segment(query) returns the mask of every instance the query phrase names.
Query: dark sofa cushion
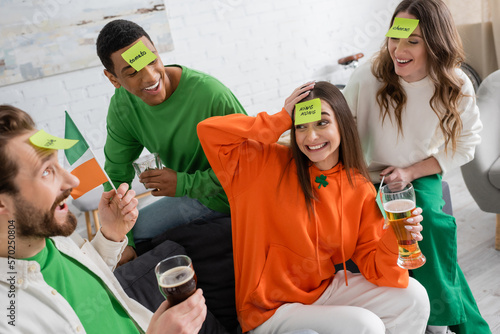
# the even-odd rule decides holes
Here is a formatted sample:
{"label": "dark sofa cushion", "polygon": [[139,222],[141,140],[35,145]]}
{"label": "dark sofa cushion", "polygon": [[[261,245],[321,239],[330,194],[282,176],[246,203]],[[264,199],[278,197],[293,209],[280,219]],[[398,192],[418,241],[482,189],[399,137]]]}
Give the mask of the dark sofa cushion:
{"label": "dark sofa cushion", "polygon": [[204,292],[207,306],[210,311],[229,332],[234,332],[238,326],[235,303],[235,290],[233,256],[232,249],[231,220],[229,216],[208,221],[199,219],[188,224],[176,227],[151,240],[151,246],[156,247],[168,240],[173,241],[183,247],[192,260],[197,277],[198,285]]}
{"label": "dark sofa cushion", "polygon": [[158,262],[167,257],[177,255],[186,255],[185,249],[180,245],[172,241],[165,241],[165,242],[143,254],[135,260],[127,263],[115,269],[114,274],[129,297],[135,300],[154,313],[160,305],[165,299],[159,290],[157,280],[154,270]]}

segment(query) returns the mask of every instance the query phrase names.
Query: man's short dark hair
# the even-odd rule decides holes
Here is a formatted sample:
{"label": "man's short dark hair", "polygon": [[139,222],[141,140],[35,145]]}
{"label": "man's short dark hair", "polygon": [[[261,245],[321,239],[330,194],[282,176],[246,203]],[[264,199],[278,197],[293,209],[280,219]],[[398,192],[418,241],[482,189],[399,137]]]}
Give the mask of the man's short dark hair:
{"label": "man's short dark hair", "polygon": [[114,65],[111,59],[111,54],[121,49],[130,45],[138,39],[144,36],[152,43],[151,39],[144,29],[134,22],[126,20],[118,19],[119,20],[114,20],[106,24],[102,29],[99,34],[96,42],[97,54],[105,68],[114,75],[116,75],[114,71]]}
{"label": "man's short dark hair", "polygon": [[14,180],[18,172],[19,167],[15,160],[10,155],[7,151],[7,145],[10,140],[29,131],[35,130],[35,123],[29,114],[19,109],[9,105],[0,105],[0,193],[4,193],[14,195],[20,191],[14,181]]}

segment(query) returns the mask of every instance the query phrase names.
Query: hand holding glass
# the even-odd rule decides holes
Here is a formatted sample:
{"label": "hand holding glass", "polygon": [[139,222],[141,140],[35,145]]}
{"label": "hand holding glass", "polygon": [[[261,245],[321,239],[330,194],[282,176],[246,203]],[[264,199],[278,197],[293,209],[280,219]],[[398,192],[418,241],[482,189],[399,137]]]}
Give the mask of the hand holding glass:
{"label": "hand holding glass", "polygon": [[195,293],[196,290],[197,278],[193,268],[191,259],[187,256],[183,255],[176,255],[178,256],[173,256],[159,262],[155,268],[155,272],[159,285],[160,291],[169,302],[171,306],[175,305],[183,301]]}
{"label": "hand holding glass", "polygon": [[399,254],[397,263],[401,268],[408,269],[415,269],[421,267],[427,261],[421,251],[416,240],[412,237],[411,232],[406,229],[404,225],[410,225],[405,221],[412,216],[412,212],[416,207],[414,190],[411,183],[405,184],[401,182],[395,182],[393,183],[384,185],[381,189],[381,193],[383,206],[390,224],[394,231],[398,241]]}
{"label": "hand holding glass", "polygon": [[150,153],[150,154],[140,157],[133,162],[132,164],[137,174],[137,176],[140,176],[144,171],[154,169],[159,169],[163,168],[161,160],[158,154],[159,153]]}

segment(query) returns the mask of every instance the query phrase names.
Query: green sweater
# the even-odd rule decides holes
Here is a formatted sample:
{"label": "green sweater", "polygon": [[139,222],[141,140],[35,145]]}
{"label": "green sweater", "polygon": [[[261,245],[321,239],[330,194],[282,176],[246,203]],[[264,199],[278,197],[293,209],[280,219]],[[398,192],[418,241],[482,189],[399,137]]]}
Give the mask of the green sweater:
{"label": "green sweater", "polygon": [[[116,89],[110,103],[107,119],[107,137],[104,149],[105,157],[105,170],[117,188],[123,182],[130,184],[134,177],[133,161],[139,157],[144,147],[151,152],[157,152],[165,166],[177,172],[177,180],[176,197],[188,196],[198,200],[207,207],[218,212],[229,213],[229,207],[227,197],[209,164],[197,136],[196,127],[199,122],[210,117],[238,113],[247,114],[231,91],[215,78],[201,72],[177,65],[168,65],[182,67],[182,73],[179,85],[171,96],[161,104],[156,106],[149,106],[136,96],[128,92],[122,87]],[[109,191],[112,187],[107,183],[104,190]]]}

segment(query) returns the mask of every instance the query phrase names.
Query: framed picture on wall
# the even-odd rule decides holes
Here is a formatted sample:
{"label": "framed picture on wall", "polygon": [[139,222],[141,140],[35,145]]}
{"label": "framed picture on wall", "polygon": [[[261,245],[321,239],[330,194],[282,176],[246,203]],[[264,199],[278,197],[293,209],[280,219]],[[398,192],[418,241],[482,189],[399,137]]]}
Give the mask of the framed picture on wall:
{"label": "framed picture on wall", "polygon": [[90,67],[102,66],[96,52],[95,43],[99,32],[104,25],[113,19],[126,19],[136,22],[146,30],[160,53],[173,50],[173,41],[163,0],[87,0],[83,1],[71,0],[0,0],[0,72],[0,86],[3,86]]}

